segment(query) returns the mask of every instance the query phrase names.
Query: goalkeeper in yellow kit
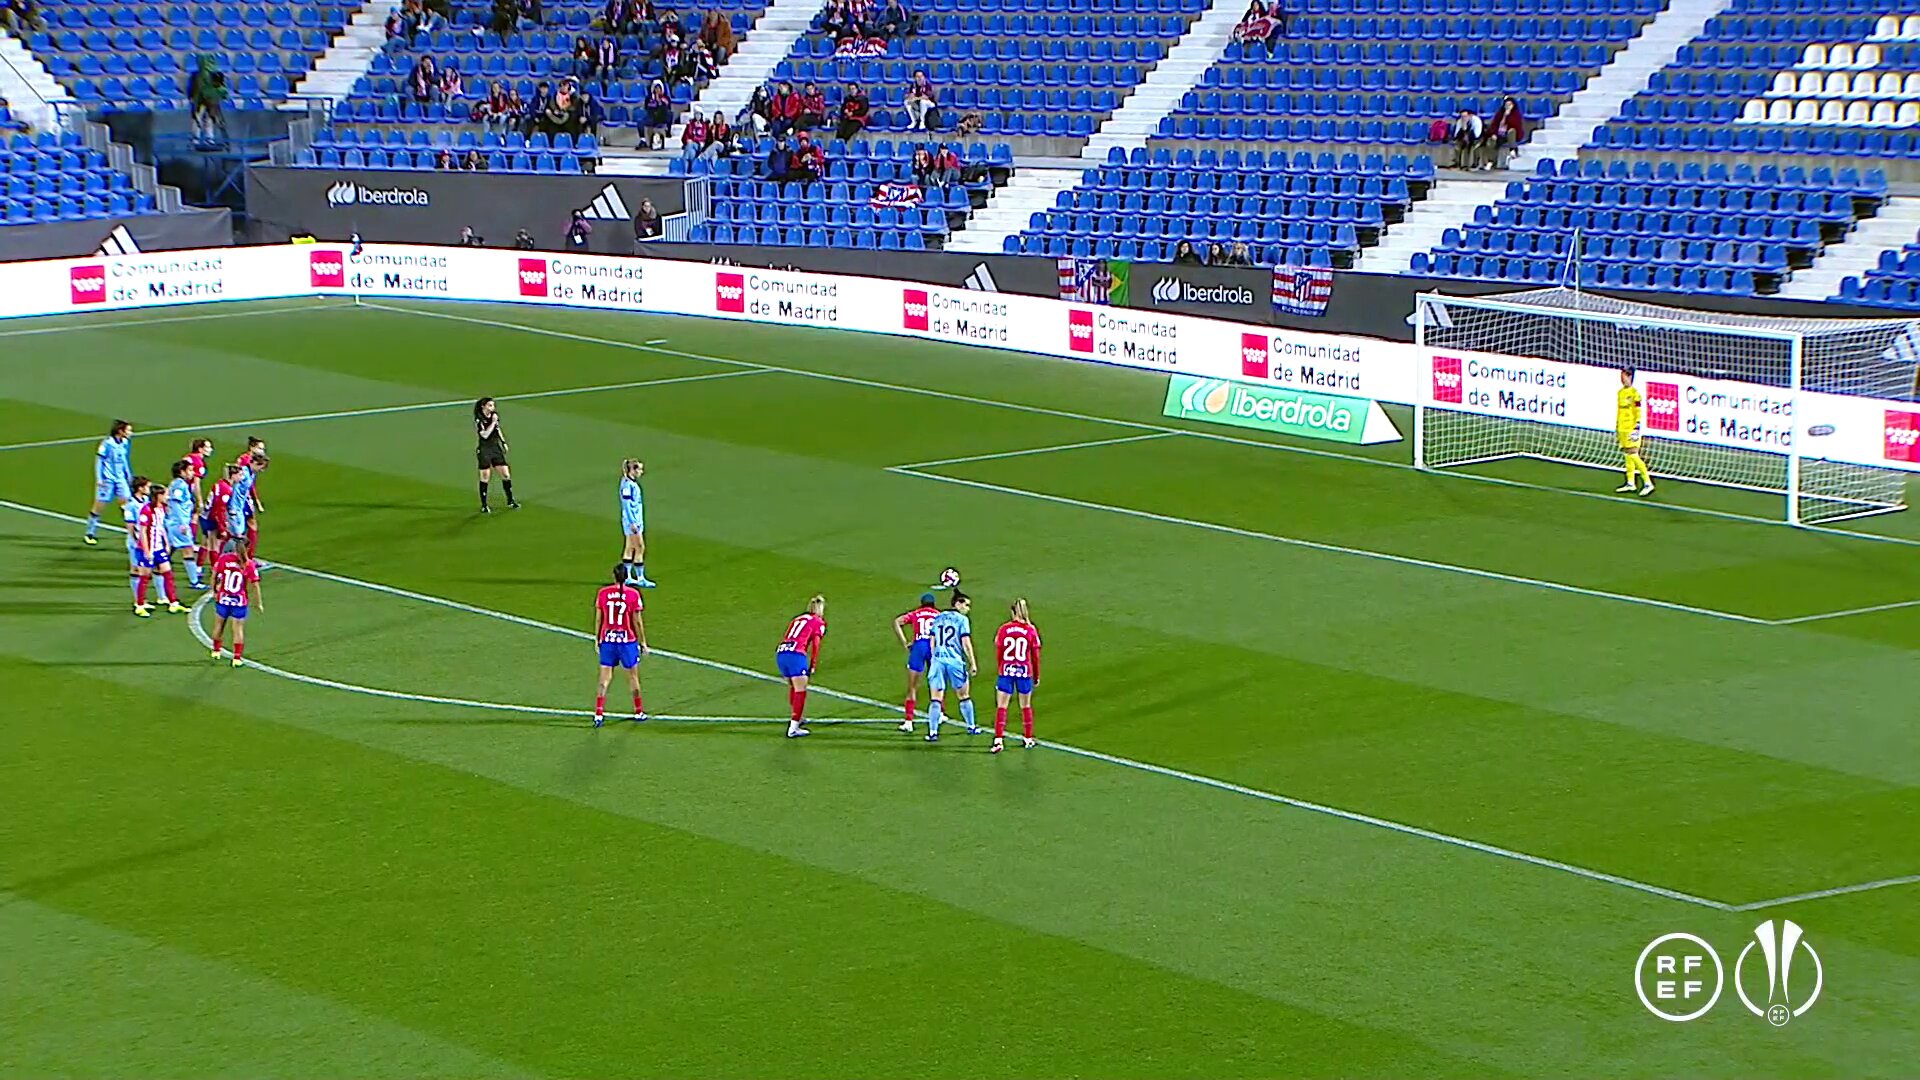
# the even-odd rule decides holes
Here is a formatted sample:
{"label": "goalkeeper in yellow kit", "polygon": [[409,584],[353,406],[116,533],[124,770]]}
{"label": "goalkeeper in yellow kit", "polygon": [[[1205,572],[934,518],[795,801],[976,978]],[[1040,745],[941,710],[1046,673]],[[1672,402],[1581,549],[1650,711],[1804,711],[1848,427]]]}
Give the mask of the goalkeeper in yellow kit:
{"label": "goalkeeper in yellow kit", "polygon": [[1616,422],[1618,445],[1624,457],[1625,482],[1615,490],[1621,493],[1637,492],[1642,496],[1651,495],[1655,487],[1650,471],[1641,454],[1640,433],[1642,414],[1642,396],[1633,383],[1635,372],[1632,367],[1624,367],[1620,369],[1621,387],[1617,394]]}

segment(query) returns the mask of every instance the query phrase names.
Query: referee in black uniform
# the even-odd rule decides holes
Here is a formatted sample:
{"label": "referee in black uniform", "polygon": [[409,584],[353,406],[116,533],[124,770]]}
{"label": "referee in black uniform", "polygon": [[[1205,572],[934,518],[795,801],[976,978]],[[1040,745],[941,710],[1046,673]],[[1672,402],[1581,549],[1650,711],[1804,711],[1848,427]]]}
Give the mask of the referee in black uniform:
{"label": "referee in black uniform", "polygon": [[474,417],[477,439],[476,459],[478,468],[480,509],[482,513],[489,513],[490,478],[495,469],[499,472],[509,509],[518,509],[520,505],[514,497],[513,484],[507,456],[508,447],[494,398],[484,396],[474,404]]}

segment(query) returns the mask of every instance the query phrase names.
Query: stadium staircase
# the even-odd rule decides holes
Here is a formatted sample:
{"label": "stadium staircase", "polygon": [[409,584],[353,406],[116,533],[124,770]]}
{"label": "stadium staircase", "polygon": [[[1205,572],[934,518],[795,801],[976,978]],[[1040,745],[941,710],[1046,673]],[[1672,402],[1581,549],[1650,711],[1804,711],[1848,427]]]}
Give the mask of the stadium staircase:
{"label": "stadium staircase", "polygon": [[[721,69],[718,77],[707,84],[695,98],[692,108],[687,114],[722,112],[730,122],[787,56],[796,42],[809,31],[812,19],[821,7],[817,0],[771,0]],[[684,114],[675,124],[668,142],[668,153],[678,153],[680,136],[687,119]]]}
{"label": "stadium staircase", "polygon": [[1789,299],[1820,301],[1839,296],[1847,278],[1863,279],[1878,266],[1887,252],[1899,253],[1920,235],[1920,198],[1894,198],[1886,199],[1876,216],[1860,221],[1844,243],[1828,245],[1810,268],[1797,270],[1775,295]]}
{"label": "stadium staircase", "polygon": [[994,193],[982,208],[974,211],[963,228],[953,233],[945,250],[984,253],[1001,253],[1006,238],[1026,229],[1033,214],[1053,207],[1061,194],[1079,187],[1086,175],[1081,168],[1021,167],[1009,182]]}
{"label": "stadium staircase", "polygon": [[1178,107],[1184,95],[1196,87],[1209,68],[1218,61],[1245,9],[1237,0],[1214,0],[1210,7],[1189,25],[1188,31],[1140,83],[1088,141],[1080,156],[1094,168],[1106,160],[1110,148],[1119,147],[1128,150],[1145,145],[1158,129],[1161,121]]}
{"label": "stadium staircase", "polygon": [[73,102],[73,97],[23,43],[4,31],[0,31],[0,98],[7,102],[14,117],[41,131],[63,131],[65,124],[59,108],[62,103]]}
{"label": "stadium staircase", "polygon": [[322,100],[335,105],[349,96],[361,78],[366,75],[385,44],[385,19],[397,5],[391,0],[369,0],[353,13],[308,74],[294,86],[288,104],[303,108],[306,101]]}
{"label": "stadium staircase", "polygon": [[[1576,157],[1596,131],[1616,115],[1624,103],[1645,88],[1651,75],[1674,61],[1680,49],[1694,39],[1729,0],[1674,0],[1594,78],[1550,119],[1530,132],[1520,160],[1535,163],[1541,160],[1565,161]],[[1482,207],[1491,207],[1506,194],[1503,183],[1464,184],[1444,175],[1428,198],[1415,204],[1404,220],[1385,235],[1379,245],[1363,253],[1359,268],[1380,273],[1407,273],[1414,256],[1437,248],[1447,230],[1468,227]]]}

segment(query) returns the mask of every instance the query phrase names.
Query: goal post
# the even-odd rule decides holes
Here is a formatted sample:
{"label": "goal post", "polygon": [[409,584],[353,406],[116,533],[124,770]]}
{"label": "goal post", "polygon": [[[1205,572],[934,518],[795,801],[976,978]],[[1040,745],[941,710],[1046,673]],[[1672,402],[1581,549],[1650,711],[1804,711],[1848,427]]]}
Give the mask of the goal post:
{"label": "goal post", "polygon": [[1866,434],[1853,420],[1873,412],[1872,403],[1913,401],[1920,354],[1920,321],[1908,319],[1798,319],[1707,312],[1626,301],[1565,287],[1483,296],[1419,295],[1413,320],[1417,342],[1433,364],[1432,381],[1415,410],[1414,461],[1421,468],[1445,469],[1521,456],[1613,471],[1622,467],[1614,421],[1620,369],[1632,367],[1641,397],[1644,456],[1656,477],[1782,495],[1784,521],[1805,525],[1904,509],[1909,472],[1888,466],[1877,442],[1871,454],[1841,448],[1830,436],[1838,424],[1810,422],[1810,414],[1845,413],[1855,449]]}

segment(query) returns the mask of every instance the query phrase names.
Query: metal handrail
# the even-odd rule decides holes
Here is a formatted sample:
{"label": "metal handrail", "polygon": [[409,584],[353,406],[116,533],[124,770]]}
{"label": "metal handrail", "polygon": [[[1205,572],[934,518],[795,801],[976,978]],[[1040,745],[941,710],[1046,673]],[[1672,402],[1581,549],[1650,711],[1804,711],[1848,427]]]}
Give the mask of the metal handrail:
{"label": "metal handrail", "polygon": [[[67,129],[68,119],[61,103],[48,99],[34,86],[31,80],[0,50],[0,62],[4,62],[13,73],[16,78],[39,103],[46,115],[52,118],[52,123],[41,126],[63,131]],[[0,32],[0,37],[14,37],[11,33]],[[26,49],[26,43],[21,41],[22,48]],[[74,104],[69,100],[63,104],[70,105]]]}

